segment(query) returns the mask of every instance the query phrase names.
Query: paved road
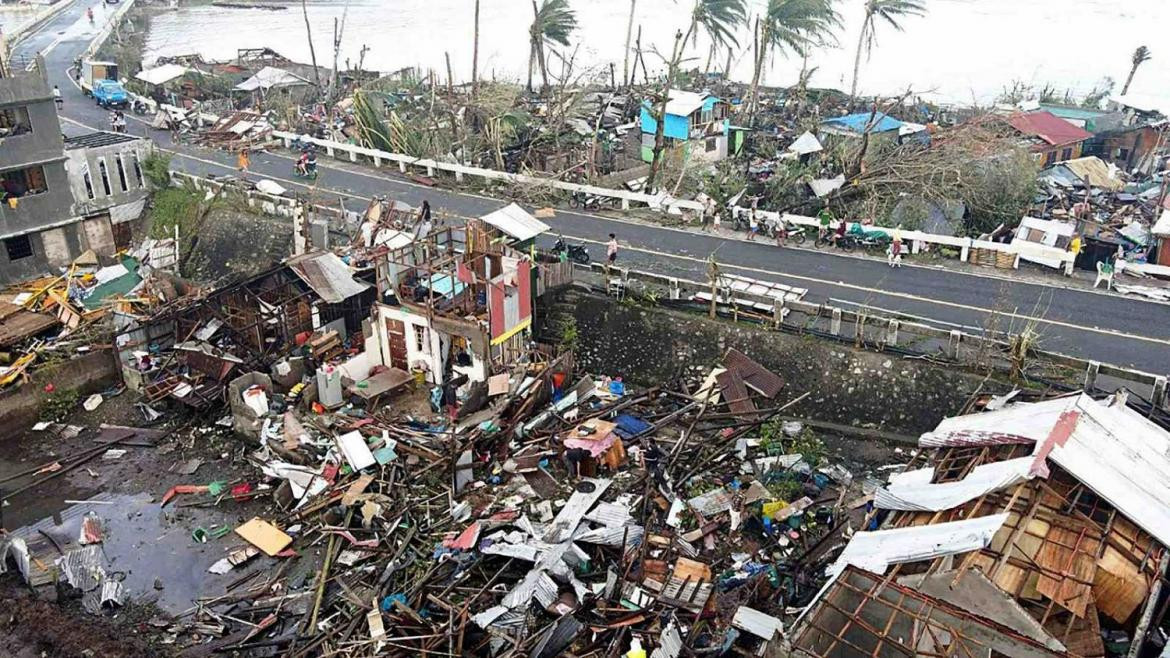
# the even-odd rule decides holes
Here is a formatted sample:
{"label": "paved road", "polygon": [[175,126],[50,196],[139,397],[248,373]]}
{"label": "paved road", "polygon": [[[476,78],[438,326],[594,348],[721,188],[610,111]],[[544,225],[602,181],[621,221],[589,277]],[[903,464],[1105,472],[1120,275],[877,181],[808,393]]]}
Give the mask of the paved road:
{"label": "paved road", "polygon": [[[724,237],[694,233],[574,212],[560,212],[549,222],[557,233],[588,244],[595,258],[603,255],[602,241],[613,231],[622,243],[621,264],[697,280],[705,280],[707,254],[714,252],[726,272],[808,288],[808,300],[896,313],[944,327],[978,331],[989,325],[989,315],[999,312],[998,329],[1018,329],[1035,319],[1045,349],[1160,373],[1170,373],[1170,305],[1062,287],[1056,278],[1053,285],[1018,282],[930,267],[908,266],[894,271],[881,262],[801,249],[785,249]],[[75,0],[76,4],[18,46],[16,54],[28,57],[44,49],[51,82],[60,86],[66,99],[61,123],[68,134],[108,128],[108,115],[81,94],[68,78],[67,70],[97,32],[83,16],[86,6],[94,6],[98,23],[114,10],[92,0]],[[507,201],[423,187],[390,172],[322,162],[315,192],[331,202],[343,197],[348,207],[359,209],[373,195],[388,196],[415,205],[427,198],[436,212],[455,217],[477,216],[504,205]],[[131,120],[131,133],[151,135],[164,150],[172,151],[174,168],[197,174],[234,172],[233,154],[171,142],[168,133],[148,130],[144,122]],[[291,176],[293,158],[280,153],[265,153],[252,158],[252,175],[275,179],[288,187],[309,189]]]}

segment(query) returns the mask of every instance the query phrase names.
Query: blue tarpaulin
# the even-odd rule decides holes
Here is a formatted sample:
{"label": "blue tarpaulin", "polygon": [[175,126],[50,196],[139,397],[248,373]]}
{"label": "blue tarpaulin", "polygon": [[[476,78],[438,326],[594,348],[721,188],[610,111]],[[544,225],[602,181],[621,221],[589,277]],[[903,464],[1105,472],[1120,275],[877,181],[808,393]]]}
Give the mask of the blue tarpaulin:
{"label": "blue tarpaulin", "polygon": [[624,439],[628,439],[650,429],[651,424],[638,417],[626,414],[621,414],[614,418],[616,425],[615,432]]}

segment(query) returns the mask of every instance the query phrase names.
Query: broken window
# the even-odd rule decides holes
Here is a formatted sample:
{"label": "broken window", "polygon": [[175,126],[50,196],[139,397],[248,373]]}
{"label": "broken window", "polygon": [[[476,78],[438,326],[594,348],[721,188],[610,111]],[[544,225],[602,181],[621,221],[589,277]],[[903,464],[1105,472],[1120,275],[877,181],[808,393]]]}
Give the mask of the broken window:
{"label": "broken window", "polygon": [[145,187],[145,183],[139,159],[137,153],[133,153],[130,155],[137,182],[139,188]]}
{"label": "broken window", "polygon": [[0,173],[0,183],[3,187],[3,197],[18,198],[29,195],[39,194],[48,191],[43,168],[39,165]]}
{"label": "broken window", "polygon": [[33,256],[31,241],[28,235],[22,235],[4,240],[9,262]]}
{"label": "broken window", "polygon": [[125,168],[122,160],[120,156],[115,156],[116,167],[122,192],[128,192],[129,190]]}
{"label": "broken window", "polygon": [[32,132],[32,126],[28,112],[27,107],[21,106],[0,109],[0,137],[14,136]]}
{"label": "broken window", "polygon": [[99,171],[105,196],[111,196],[112,191],[107,168],[104,158],[99,158],[98,163]]}

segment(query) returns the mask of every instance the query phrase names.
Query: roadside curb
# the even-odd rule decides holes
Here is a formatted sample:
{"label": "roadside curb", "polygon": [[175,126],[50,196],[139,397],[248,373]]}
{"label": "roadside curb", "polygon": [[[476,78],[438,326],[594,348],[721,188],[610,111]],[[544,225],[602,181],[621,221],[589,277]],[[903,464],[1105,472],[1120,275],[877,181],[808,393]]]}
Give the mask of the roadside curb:
{"label": "roadside curb", "polygon": [[29,35],[38,31],[46,24],[66,9],[74,4],[77,0],[61,0],[47,8],[31,22],[22,27],[16,32],[15,37],[6,37],[6,47],[9,53],[24,39]]}

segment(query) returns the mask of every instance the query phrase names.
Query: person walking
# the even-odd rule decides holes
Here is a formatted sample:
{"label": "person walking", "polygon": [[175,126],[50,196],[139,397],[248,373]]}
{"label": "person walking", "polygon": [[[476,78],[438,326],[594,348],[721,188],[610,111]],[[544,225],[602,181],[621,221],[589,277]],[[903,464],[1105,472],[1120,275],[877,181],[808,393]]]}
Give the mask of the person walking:
{"label": "person walking", "polygon": [[63,106],[63,99],[62,94],[58,86],[54,84],[53,89],[53,95],[56,106],[59,112]]}
{"label": "person walking", "polygon": [[606,244],[607,262],[607,269],[615,264],[618,255],[619,247],[615,233],[608,233],[609,240]]}
{"label": "person walking", "polygon": [[829,237],[831,223],[834,218],[830,210],[826,206],[819,211],[817,216],[819,221],[818,234],[818,241],[823,242]]}
{"label": "person walking", "polygon": [[757,209],[753,206],[750,211],[749,218],[749,222],[748,241],[754,241],[759,231],[759,222],[756,210]]}
{"label": "person walking", "polygon": [[240,172],[245,175],[249,174],[250,160],[250,155],[247,148],[243,148],[238,152],[237,163],[237,167]]}
{"label": "person walking", "polygon": [[887,253],[888,259],[888,263],[891,268],[900,267],[902,266],[902,258],[901,254],[902,248],[902,243],[900,239],[896,239],[891,242]]}
{"label": "person walking", "polygon": [[784,214],[779,214],[776,221],[775,235],[777,246],[781,247],[785,247],[789,229],[788,224],[783,215]]}

